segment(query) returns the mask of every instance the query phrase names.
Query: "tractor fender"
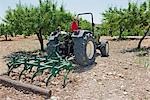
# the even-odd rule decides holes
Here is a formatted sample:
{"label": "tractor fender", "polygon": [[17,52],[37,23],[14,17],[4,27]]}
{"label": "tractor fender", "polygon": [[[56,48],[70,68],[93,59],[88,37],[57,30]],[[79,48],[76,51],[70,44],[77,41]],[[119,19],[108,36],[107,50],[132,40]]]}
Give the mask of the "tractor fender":
{"label": "tractor fender", "polygon": [[105,46],[108,42],[107,40],[101,40],[97,45],[97,49],[99,49]]}
{"label": "tractor fender", "polygon": [[63,31],[58,31],[60,32],[55,31],[54,33],[53,31],[49,37],[49,41],[52,40],[53,40],[59,36],[61,34],[65,34],[63,35],[68,34],[67,32]]}
{"label": "tractor fender", "polygon": [[102,40],[101,42],[100,40],[100,45],[103,46],[105,46],[106,43],[108,43],[108,40]]}
{"label": "tractor fender", "polygon": [[49,37],[49,41],[53,40],[57,37],[59,36],[60,32],[51,32],[51,35]]}
{"label": "tractor fender", "polygon": [[74,32],[73,32],[71,36],[73,38],[77,38],[82,37],[87,33],[91,33],[92,34],[90,31],[86,30],[78,30]]}

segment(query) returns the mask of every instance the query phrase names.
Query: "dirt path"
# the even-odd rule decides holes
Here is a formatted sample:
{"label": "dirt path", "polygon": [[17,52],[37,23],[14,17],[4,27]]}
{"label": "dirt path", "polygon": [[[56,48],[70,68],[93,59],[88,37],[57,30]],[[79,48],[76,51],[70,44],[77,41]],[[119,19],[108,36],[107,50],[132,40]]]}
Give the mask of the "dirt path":
{"label": "dirt path", "polygon": [[[59,85],[50,86],[50,88],[53,92],[53,96],[59,100],[150,100],[150,66],[148,65],[150,62],[150,56],[148,55],[144,57],[140,57],[136,55],[143,52],[132,52],[122,53],[121,50],[129,48],[133,48],[137,46],[137,41],[139,40],[128,40],[124,41],[110,41],[110,56],[107,58],[101,58],[99,55],[96,60],[96,64],[91,67],[83,68],[74,71],[69,77],[72,82],[68,84],[66,88],[62,90],[61,83],[56,83]],[[12,52],[19,50],[31,50],[38,49],[39,47],[38,41],[33,39],[33,40],[29,39],[25,39],[21,41],[19,41],[1,42],[0,43],[0,48],[3,47],[2,53],[1,51],[0,53],[0,57],[5,56],[11,52],[14,51]],[[12,88],[8,88],[1,86],[0,87],[0,96],[1,100],[5,100],[5,99],[9,98],[12,100],[18,100],[22,98],[22,99],[27,100],[33,100],[35,99],[40,100],[44,98],[41,96],[35,95],[31,93],[29,94],[25,94],[16,90]],[[150,38],[145,40],[144,40],[142,45],[148,47],[150,47]],[[15,47],[15,44],[19,44],[17,45]],[[8,47],[10,49],[5,49]],[[32,45],[27,45],[30,44]],[[145,65],[147,64],[148,66]]]}
{"label": "dirt path", "polygon": [[[150,99],[150,71],[142,66],[138,64],[138,58],[136,58],[134,54],[128,53],[124,54],[118,53],[114,51],[112,52],[111,50],[111,56],[108,58],[102,58],[98,57],[96,61],[97,63],[97,65],[91,70],[82,73],[82,77],[83,81],[79,87],[78,92],[75,93],[75,98],[80,98],[80,100],[86,99],[93,100],[129,100],[133,98],[134,100],[143,99]],[[116,43],[115,43],[116,45],[118,44]],[[85,92],[86,90],[86,94]]]}
{"label": "dirt path", "polygon": [[8,68],[4,60],[0,59],[0,75],[1,75],[7,72]]}

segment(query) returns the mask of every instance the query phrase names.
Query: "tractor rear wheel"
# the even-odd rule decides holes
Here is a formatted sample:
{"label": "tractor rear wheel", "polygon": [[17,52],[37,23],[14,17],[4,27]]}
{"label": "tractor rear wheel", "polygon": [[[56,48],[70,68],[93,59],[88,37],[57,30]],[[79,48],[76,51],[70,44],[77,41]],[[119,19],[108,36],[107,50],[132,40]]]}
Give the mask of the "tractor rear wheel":
{"label": "tractor rear wheel", "polygon": [[75,38],[73,39],[74,45],[74,52],[75,60],[79,65],[86,66],[93,64],[95,61],[96,47],[94,39],[90,34],[87,34],[83,37]]}

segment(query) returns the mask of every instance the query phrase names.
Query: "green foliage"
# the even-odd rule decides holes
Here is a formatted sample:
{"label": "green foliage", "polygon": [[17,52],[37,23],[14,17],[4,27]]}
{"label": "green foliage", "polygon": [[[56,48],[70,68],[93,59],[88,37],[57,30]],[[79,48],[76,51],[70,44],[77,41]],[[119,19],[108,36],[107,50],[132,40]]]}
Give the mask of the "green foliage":
{"label": "green foliage", "polygon": [[67,31],[69,30],[69,26],[72,20],[72,14],[64,10],[63,4],[61,7],[58,7],[56,3],[53,3],[49,0],[44,0],[46,1],[39,0],[40,5],[36,7],[32,6],[25,6],[21,4],[22,3],[17,4],[15,9],[10,9],[10,8],[7,10],[5,18],[3,20],[4,23],[8,25],[12,33],[15,33],[17,36],[17,34],[22,35],[22,34],[26,36],[33,34],[38,33],[41,28],[41,30],[42,34],[46,36],[46,35],[50,35],[48,34],[53,31],[59,26],[61,26],[63,30]]}
{"label": "green foliage", "polygon": [[81,17],[79,21],[80,23],[79,24],[80,28],[86,30],[90,30],[91,32],[92,28],[92,24],[86,20],[83,20]]}
{"label": "green foliage", "polygon": [[148,0],[139,5],[137,3],[131,2],[129,3],[127,8],[123,9],[119,9],[115,7],[111,7],[103,13],[103,21],[101,25],[99,27],[99,32],[104,35],[119,36],[119,38],[122,38],[122,36],[136,36],[143,35],[143,33],[146,27],[147,27],[150,20],[150,0]]}
{"label": "green foliage", "polygon": [[[59,25],[63,31],[70,31],[70,25],[74,17],[73,16],[70,12],[68,12],[65,10],[63,5],[62,4],[59,8],[56,2],[49,0],[39,0],[39,5],[37,6],[26,6],[21,4],[21,2],[20,1],[18,5],[17,3],[15,10],[10,8],[6,11],[6,15],[4,19],[3,20],[3,24],[0,25],[0,35],[4,35],[7,36],[8,34],[15,35],[24,35],[25,37],[30,35],[35,34],[37,35],[41,45],[41,50],[44,50],[43,43],[43,35],[46,39],[50,34],[51,32],[56,30]],[[81,19],[81,27],[84,29],[90,29],[89,26],[90,23],[88,21],[84,20]]]}
{"label": "green foliage", "polygon": [[4,35],[6,40],[7,40],[7,35],[11,35],[12,34],[11,29],[12,28],[8,25],[4,24],[0,24],[0,36],[3,35]]}

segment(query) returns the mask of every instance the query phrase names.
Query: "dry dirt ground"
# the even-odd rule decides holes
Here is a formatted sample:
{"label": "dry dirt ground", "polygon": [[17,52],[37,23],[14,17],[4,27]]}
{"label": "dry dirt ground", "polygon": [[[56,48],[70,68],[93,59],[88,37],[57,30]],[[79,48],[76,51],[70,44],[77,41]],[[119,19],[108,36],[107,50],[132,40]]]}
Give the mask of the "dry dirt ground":
{"label": "dry dirt ground", "polygon": [[[99,54],[96,59],[96,63],[92,66],[83,68],[84,67],[77,68],[71,73],[69,75],[70,84],[69,82],[66,87],[63,89],[61,85],[62,83],[62,79],[57,78],[59,79],[56,81],[52,81],[48,88],[52,90],[52,100],[150,100],[150,57],[149,55],[150,49],[146,50],[148,51],[131,52],[127,52],[125,51],[136,47],[139,40],[135,39],[135,40],[112,41],[109,41],[110,45],[110,56],[107,58],[100,57]],[[39,49],[39,45],[38,41],[35,36],[33,36],[25,39],[22,37],[13,38],[12,41],[4,41],[0,41],[0,73],[3,73],[8,70],[5,64],[4,60],[4,56],[6,56],[13,52],[22,51],[31,51]],[[24,93],[21,91],[15,90],[14,88],[10,87],[5,87],[0,84],[0,100],[35,100],[45,100],[44,96],[37,95],[30,93]],[[146,37],[148,38],[143,41],[142,46],[149,47],[150,47],[150,37]],[[110,37],[102,37],[110,40],[111,40]],[[0,40],[2,40],[2,38],[0,38]],[[45,43],[47,42],[46,40]]]}

